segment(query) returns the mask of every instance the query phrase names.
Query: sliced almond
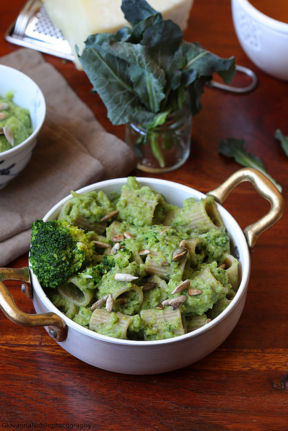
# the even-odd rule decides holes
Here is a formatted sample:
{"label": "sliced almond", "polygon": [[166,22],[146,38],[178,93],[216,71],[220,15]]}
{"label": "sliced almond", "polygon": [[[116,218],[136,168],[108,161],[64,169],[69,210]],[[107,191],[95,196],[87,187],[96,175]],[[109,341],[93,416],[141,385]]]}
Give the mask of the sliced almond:
{"label": "sliced almond", "polygon": [[141,256],[145,256],[149,254],[150,254],[150,250],[146,249],[143,249],[139,251],[139,255]]}
{"label": "sliced almond", "polygon": [[111,212],[100,219],[100,222],[102,222],[110,219],[117,215],[118,215],[119,211],[117,210],[115,210]]}
{"label": "sliced almond", "polygon": [[189,288],[190,284],[190,280],[188,279],[184,281],[177,286],[172,292],[172,294],[174,294],[182,291],[188,288]]}
{"label": "sliced almond", "polygon": [[119,242],[117,243],[115,243],[111,250],[111,254],[116,254],[119,249],[120,251],[121,246]]}
{"label": "sliced almond", "polygon": [[202,294],[202,290],[197,289],[193,289],[191,287],[188,292],[190,296],[195,296],[201,294]]}
{"label": "sliced almond", "polygon": [[7,140],[10,144],[12,146],[14,146],[14,137],[12,133],[12,132],[8,126],[4,126],[3,129],[4,134]]}
{"label": "sliced almond", "polygon": [[135,236],[129,232],[127,231],[125,232],[124,233],[124,237],[128,239],[132,239],[136,237]]}
{"label": "sliced almond", "polygon": [[186,240],[181,240],[180,244],[179,245],[180,248],[185,248],[187,244]]}
{"label": "sliced almond", "polygon": [[92,242],[98,247],[101,248],[110,248],[110,245],[107,243],[106,243],[99,241],[96,240]]}
{"label": "sliced almond", "polygon": [[112,313],[114,303],[113,298],[111,294],[110,293],[107,297],[106,304],[106,311],[110,313],[111,311]]}
{"label": "sliced almond", "polygon": [[92,305],[90,308],[91,311],[95,311],[93,310],[101,308],[104,304],[105,304],[107,299],[107,296],[108,295],[104,296],[98,300],[93,304]]}
{"label": "sliced almond", "polygon": [[125,238],[123,234],[118,234],[120,235],[116,235],[112,237],[112,241],[115,242],[123,241]]}
{"label": "sliced almond", "polygon": [[162,301],[160,305],[165,306],[172,306],[174,310],[175,309],[178,308],[186,301],[187,297],[186,295],[182,295],[175,298],[169,299]]}
{"label": "sliced almond", "polygon": [[175,250],[172,256],[172,260],[175,262],[182,260],[186,255],[187,253],[187,249],[185,248],[180,248],[176,250]]}
{"label": "sliced almond", "polygon": [[121,273],[116,273],[114,277],[115,280],[118,281],[129,282],[137,279],[140,278],[131,274]]}

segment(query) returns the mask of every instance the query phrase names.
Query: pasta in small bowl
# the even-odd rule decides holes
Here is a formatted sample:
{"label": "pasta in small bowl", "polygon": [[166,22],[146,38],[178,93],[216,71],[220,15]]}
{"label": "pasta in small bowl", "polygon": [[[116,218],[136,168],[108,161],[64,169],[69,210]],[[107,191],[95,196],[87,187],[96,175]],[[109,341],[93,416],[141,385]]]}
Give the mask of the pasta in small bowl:
{"label": "pasta in small bowl", "polygon": [[[210,353],[225,340],[237,323],[244,307],[250,271],[249,247],[253,246],[260,233],[279,219],[283,210],[282,197],[272,184],[255,170],[243,169],[234,174],[224,183],[206,196],[190,187],[159,179],[131,177],[104,181],[84,188],[68,196],[52,208],[43,219],[34,223],[30,251],[30,270],[37,321],[33,325],[42,324],[63,348],[82,361],[107,370],[130,374],[151,374],[165,372],[189,365]],[[271,210],[264,218],[250,226],[243,233],[236,221],[220,204],[234,187],[243,180],[251,181],[260,193],[271,201]],[[30,277],[27,269],[21,275],[21,280]],[[17,278],[12,274],[6,268],[6,278]]]}

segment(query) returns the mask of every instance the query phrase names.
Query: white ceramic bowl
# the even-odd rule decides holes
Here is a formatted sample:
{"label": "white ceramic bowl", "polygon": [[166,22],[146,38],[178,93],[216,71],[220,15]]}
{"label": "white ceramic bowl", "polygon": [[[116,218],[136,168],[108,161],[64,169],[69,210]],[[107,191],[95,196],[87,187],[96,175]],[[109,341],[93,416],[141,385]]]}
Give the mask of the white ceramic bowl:
{"label": "white ceramic bowl", "polygon": [[[244,307],[250,271],[250,260],[248,247],[244,234],[235,220],[223,207],[219,206],[219,210],[238,251],[241,265],[241,283],[236,295],[224,312],[205,326],[190,333],[173,338],[156,341],[140,341],[122,340],[98,334],[75,323],[58,310],[48,298],[39,283],[35,275],[32,275],[33,293],[33,301],[35,310],[39,313],[44,313],[48,311],[52,311],[59,315],[66,323],[69,329],[66,340],[58,343],[67,351],[83,361],[100,368],[121,373],[134,374],[151,374],[164,372],[183,367],[196,361],[207,355],[223,342],[233,329],[238,321]],[[140,183],[151,187],[158,192],[163,194],[170,203],[180,206],[187,197],[204,198],[204,194],[189,187],[165,180],[146,178],[137,178]],[[126,178],[100,182],[81,189],[80,193],[95,190],[102,190],[108,193],[120,190],[121,186],[126,182]],[[61,206],[71,197],[66,197],[52,208],[44,217],[45,221],[57,218]]]}
{"label": "white ceramic bowl", "polygon": [[243,49],[251,60],[261,69],[267,73],[279,79],[288,80],[288,24],[276,20],[265,15],[250,4],[248,0],[232,0],[232,13],[234,25],[239,41]]}
{"label": "white ceramic bowl", "polygon": [[36,139],[45,119],[46,111],[46,105],[44,97],[41,90],[33,80],[23,73],[11,67],[0,65],[0,93],[2,96],[11,91],[15,94],[13,101],[20,106],[29,110],[32,122],[33,132],[28,138],[17,146],[6,151],[0,153],[0,189],[2,188],[18,174],[28,163],[32,155],[32,151],[36,144]]}

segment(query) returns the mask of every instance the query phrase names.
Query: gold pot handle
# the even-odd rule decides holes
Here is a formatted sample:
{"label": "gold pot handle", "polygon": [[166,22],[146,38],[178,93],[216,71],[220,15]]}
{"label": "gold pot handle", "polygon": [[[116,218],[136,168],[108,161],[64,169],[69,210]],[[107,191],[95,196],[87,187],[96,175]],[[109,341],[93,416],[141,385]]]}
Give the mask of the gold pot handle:
{"label": "gold pot handle", "polygon": [[214,197],[216,201],[222,204],[234,188],[239,184],[246,181],[251,182],[259,194],[270,202],[271,207],[268,213],[263,217],[254,223],[246,227],[244,231],[248,244],[250,248],[254,247],[258,238],[261,234],[263,232],[279,220],[283,214],[284,210],[284,200],[281,194],[270,180],[256,169],[249,168],[245,168],[237,171],[233,174],[223,183],[218,187],[207,194]]}
{"label": "gold pot handle", "polygon": [[7,317],[13,322],[20,325],[29,327],[48,326],[48,330],[51,337],[58,341],[64,341],[67,336],[67,326],[63,320],[56,314],[51,312],[40,314],[29,314],[22,311],[17,307],[11,294],[3,282],[5,280],[18,280],[24,282],[24,288],[26,295],[32,297],[32,289],[27,286],[27,283],[30,287],[30,274],[28,268],[0,268],[0,308]]}

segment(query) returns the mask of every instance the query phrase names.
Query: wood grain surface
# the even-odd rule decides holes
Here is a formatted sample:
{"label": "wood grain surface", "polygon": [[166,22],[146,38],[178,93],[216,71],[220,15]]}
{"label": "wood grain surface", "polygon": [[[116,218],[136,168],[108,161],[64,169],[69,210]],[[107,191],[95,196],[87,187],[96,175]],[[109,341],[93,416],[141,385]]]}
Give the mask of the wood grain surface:
{"label": "wood grain surface", "polygon": [[[281,221],[264,233],[251,253],[252,268],[246,306],[237,327],[225,342],[214,352],[204,359],[182,370],[156,376],[133,376],[116,374],[98,369],[81,362],[61,349],[42,329],[29,329],[14,325],[0,313],[0,429],[68,429],[184,431],[288,431],[288,277],[287,212]],[[203,110],[193,121],[191,156],[182,168],[158,177],[180,182],[205,192],[214,188],[239,167],[234,161],[219,156],[217,150],[218,140],[228,137],[244,138],[250,151],[260,156],[265,163],[269,172],[283,187],[283,196],[287,198],[288,180],[288,160],[273,136],[276,129],[280,128],[288,135],[288,85],[267,75],[252,64],[240,47],[234,31],[229,0],[195,0],[185,37],[189,41],[200,41],[204,47],[222,56],[235,55],[237,63],[253,69],[260,80],[257,89],[246,95],[236,95],[213,89],[206,89],[203,99]],[[96,95],[90,93],[90,85],[84,73],[76,70],[73,64],[45,54],[45,58],[61,73],[83,101],[92,109],[99,120],[108,130],[123,138],[123,128],[113,126],[107,121],[105,108]],[[225,206],[243,227],[260,218],[270,206],[258,196],[250,185],[242,184],[227,200]],[[0,56],[19,48],[4,41],[4,34],[24,4],[24,0],[0,1]],[[18,305],[25,311],[33,313],[33,305],[23,294],[16,283],[10,283],[9,287]],[[27,266],[27,255],[10,264],[16,267]]]}

